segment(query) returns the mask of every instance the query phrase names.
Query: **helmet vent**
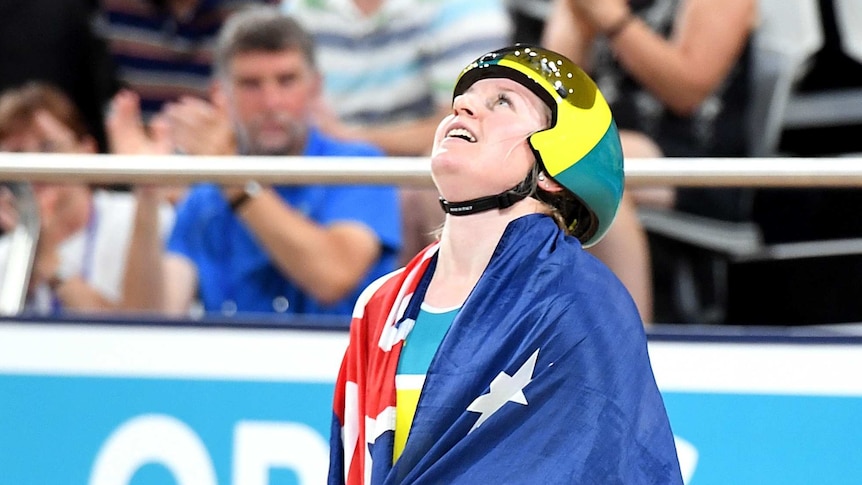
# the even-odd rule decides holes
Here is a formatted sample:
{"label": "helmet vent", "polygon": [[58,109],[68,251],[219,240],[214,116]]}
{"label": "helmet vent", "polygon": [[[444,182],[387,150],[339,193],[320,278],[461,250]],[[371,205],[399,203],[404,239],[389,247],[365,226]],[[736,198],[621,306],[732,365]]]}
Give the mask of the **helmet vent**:
{"label": "helmet vent", "polygon": [[557,93],[564,99],[568,96],[569,93],[565,86],[564,86],[560,80],[554,82],[554,87]]}

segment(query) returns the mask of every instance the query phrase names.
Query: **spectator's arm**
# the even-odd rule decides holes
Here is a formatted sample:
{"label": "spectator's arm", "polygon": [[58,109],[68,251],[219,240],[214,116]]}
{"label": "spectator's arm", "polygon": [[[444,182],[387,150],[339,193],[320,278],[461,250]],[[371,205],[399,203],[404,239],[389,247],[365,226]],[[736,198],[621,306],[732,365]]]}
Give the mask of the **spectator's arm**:
{"label": "spectator's arm", "polygon": [[162,311],[165,307],[165,291],[163,263],[164,251],[159,229],[159,212],[160,198],[155,187],[138,187],[136,191],[136,212],[128,252],[123,282],[123,291],[120,307],[125,310],[138,311]]}
{"label": "spectator's arm", "polygon": [[168,253],[161,262],[164,273],[163,285],[164,293],[164,310],[168,315],[180,317],[187,316],[195,295],[198,284],[198,278],[196,269],[193,263],[184,257]]}
{"label": "spectator's arm", "polygon": [[51,286],[64,309],[74,311],[98,311],[117,310],[118,306],[113,302],[104,297],[101,293],[91,286],[81,276],[75,276],[60,282],[52,283]]}
{"label": "spectator's arm", "polygon": [[[196,269],[191,262],[183,258],[166,254],[160,234],[159,215],[160,196],[157,189],[150,187],[137,188],[137,205],[134,226],[127,258],[123,284],[122,309],[159,311],[178,316],[186,315],[193,299],[197,283]],[[141,121],[138,95],[130,91],[122,91],[113,98],[111,112],[106,122],[109,144],[114,153],[129,154],[171,154],[172,148],[168,121],[163,117],[153,120],[148,134]]]}
{"label": "spectator's arm", "polygon": [[[669,40],[664,38],[639,19],[632,21],[614,37],[611,43],[616,58],[627,71],[674,112],[681,115],[690,114],[723,82],[741,54],[756,21],[756,0],[689,0],[682,3]],[[558,2],[570,1],[572,17],[583,19],[576,22],[589,22],[597,32],[603,32],[620,20],[619,9],[608,8],[609,0],[554,0]],[[557,34],[555,44],[546,44],[551,49],[566,49],[567,40]],[[564,19],[551,17],[547,29],[552,32],[562,32],[565,27],[552,25]]]}
{"label": "spectator's arm", "polygon": [[589,51],[595,34],[594,28],[580,16],[576,16],[568,0],[552,0],[551,8],[542,33],[541,44],[567,57],[583,69],[588,70]]}
{"label": "spectator's arm", "polygon": [[[354,290],[379,257],[382,250],[379,239],[373,231],[362,223],[345,221],[334,223],[328,226],[320,226],[289,206],[272,189],[263,189],[258,195],[248,200],[237,209],[237,215],[254,234],[279,270],[304,291],[323,303],[331,303],[339,300]],[[238,194],[228,188],[225,195],[230,200],[235,200]]]}
{"label": "spectator's arm", "polygon": [[197,281],[196,269],[190,261],[182,257],[166,253],[161,235],[159,215],[162,197],[156,188],[136,188],[137,204],[134,225],[128,252],[123,282],[123,297],[119,306],[121,310],[136,311],[153,311],[176,316],[186,316],[194,297]]}

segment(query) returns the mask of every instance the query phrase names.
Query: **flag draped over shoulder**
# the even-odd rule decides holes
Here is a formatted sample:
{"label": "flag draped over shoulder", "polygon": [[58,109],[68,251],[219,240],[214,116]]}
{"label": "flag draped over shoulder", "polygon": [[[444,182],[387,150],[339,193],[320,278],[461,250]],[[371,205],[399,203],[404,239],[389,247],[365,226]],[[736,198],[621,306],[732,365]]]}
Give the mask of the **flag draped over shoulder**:
{"label": "flag draped over shoulder", "polygon": [[434,266],[437,247],[433,244],[401,270],[381,279],[365,291],[354,312],[349,345],[336,386],[331,444],[330,484],[465,484],[488,483],[523,484],[682,484],[682,480],[667,415],[650,366],[642,324],[629,294],[607,268],[584,251],[576,239],[564,236],[550,217],[530,214],[509,224],[486,270],[456,318],[430,365],[405,449],[396,464],[392,464],[395,415],[395,374],[402,343],[413,323]]}

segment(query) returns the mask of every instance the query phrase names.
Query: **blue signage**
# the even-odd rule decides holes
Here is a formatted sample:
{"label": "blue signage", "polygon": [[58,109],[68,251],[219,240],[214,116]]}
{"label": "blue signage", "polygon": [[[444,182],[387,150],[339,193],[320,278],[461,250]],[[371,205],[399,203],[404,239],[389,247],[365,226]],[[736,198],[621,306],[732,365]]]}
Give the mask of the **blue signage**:
{"label": "blue signage", "polygon": [[862,397],[696,393],[665,392],[664,397],[675,435],[685,440],[696,455],[687,457],[684,450],[680,450],[681,463],[687,462],[691,476],[687,482],[691,485],[765,484],[798,485],[827,484],[859,485],[862,481]]}
{"label": "blue signage", "polygon": [[[347,332],[272,328],[142,325],[28,323],[0,322],[0,485],[318,485],[326,481],[333,386],[347,341]],[[746,343],[670,339],[649,342],[652,365],[667,406],[686,483],[690,485],[765,484],[862,484],[862,377],[862,340],[838,343],[789,341]]]}
{"label": "blue signage", "polygon": [[[60,376],[7,376],[0,376],[0,473],[1,485],[129,484],[134,485],[176,484],[251,484],[289,485],[321,482],[328,459],[329,414],[332,398],[332,385],[319,383],[255,382]],[[270,454],[257,460],[247,455],[256,453]],[[294,455],[279,456],[278,449]],[[303,475],[318,479],[300,481]]]}

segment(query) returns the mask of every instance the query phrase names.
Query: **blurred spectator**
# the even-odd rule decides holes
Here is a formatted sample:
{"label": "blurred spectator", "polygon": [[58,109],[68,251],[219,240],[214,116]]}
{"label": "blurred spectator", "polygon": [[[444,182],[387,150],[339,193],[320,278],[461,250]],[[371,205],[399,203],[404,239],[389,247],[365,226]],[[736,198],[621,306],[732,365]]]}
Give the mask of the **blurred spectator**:
{"label": "blurred spectator", "polygon": [[546,20],[549,14],[551,4],[551,0],[506,0],[506,4],[511,16],[513,25],[513,32],[512,39],[514,43],[540,44],[545,26]]}
{"label": "blurred spectator", "polygon": [[756,23],[756,0],[733,0],[721,2],[708,0],[555,0],[544,38],[545,43],[564,48],[593,72],[612,106],[620,128],[645,134],[656,142],[666,156],[737,156],[746,154],[746,138],[744,125],[747,90],[746,70],[749,37]]}
{"label": "blurred spectator", "polygon": [[[29,311],[41,314],[59,311],[75,311],[118,310],[127,308],[123,286],[123,274],[134,220],[135,200],[130,193],[93,189],[83,184],[33,184],[41,224],[27,304]],[[32,82],[21,87],[5,91],[0,98],[0,150],[15,152],[96,153],[96,144],[76,108],[62,92],[48,84]],[[17,218],[17,212],[7,188],[0,204],[4,225],[13,225]],[[165,238],[172,222],[170,207],[160,207],[157,214],[156,238]],[[5,268],[9,249],[9,240],[3,237],[0,241],[0,260]]]}
{"label": "blurred spectator", "polygon": [[[845,217],[844,210],[848,207],[856,207],[862,200],[862,193],[857,189],[759,189],[755,201],[755,217],[763,231],[767,242],[789,242],[858,237],[862,236],[862,217]],[[827,94],[832,90],[848,88],[862,88],[862,60],[853,59],[842,47],[841,31],[838,27],[835,7],[832,0],[819,0],[820,18],[824,44],[814,55],[810,67],[793,88],[794,92],[812,94]],[[810,157],[856,155],[862,154],[862,126],[859,122],[835,123],[827,125],[784,129],[778,152],[783,155]]]}
{"label": "blurred spectator", "polygon": [[98,32],[107,41],[111,57],[117,67],[117,73],[124,86],[140,94],[143,114],[146,120],[161,109],[163,103],[176,100],[184,95],[206,97],[210,83],[213,45],[218,32],[226,18],[234,12],[246,6],[265,3],[275,3],[276,0],[99,0]]}
{"label": "blurred spectator", "polygon": [[[626,157],[674,157],[745,156],[747,147],[746,117],[748,49],[749,37],[756,23],[756,0],[554,0],[543,37],[545,46],[566,54],[590,72],[611,105],[621,136]],[[680,189],[676,191],[658,188],[650,191],[630,191],[630,202],[675,206],[680,210],[733,220],[749,216],[750,206],[742,191],[731,189]],[[651,243],[657,319],[663,321],[676,319],[665,282],[668,269],[680,255],[653,239]]]}
{"label": "blurred spectator", "polygon": [[[862,219],[852,212],[862,204],[862,192],[857,188],[761,188],[755,192],[753,218],[761,229],[766,244],[805,243],[815,249],[829,242],[833,243],[826,255],[811,251],[809,257],[735,265],[731,267],[730,317],[741,323],[810,325],[820,323],[862,322],[862,301],[859,297],[859,282],[862,277],[862,255],[852,253],[853,243],[840,244],[839,240],[862,238]],[[827,95],[832,90],[862,88],[862,59],[852,56],[843,46],[847,33],[839,27],[839,14],[835,0],[819,0],[819,18],[823,34],[823,45],[814,55],[809,68],[793,89],[797,93]],[[818,126],[786,129],[782,134],[778,153],[787,156],[813,157],[862,156],[862,124],[857,120]],[[851,25],[853,16],[844,21]],[[857,105],[862,105],[862,99],[857,99]]]}
{"label": "blurred spectator", "polygon": [[88,133],[94,137],[101,151],[106,149],[103,126],[103,111],[116,89],[116,79],[112,63],[105,44],[93,31],[91,19],[93,8],[88,0],[5,0],[0,3],[0,92],[19,86],[29,81],[40,81],[52,84],[67,94],[80,111]]}
{"label": "blurred spectator", "polygon": [[[232,315],[235,311],[349,315],[361,289],[378,277],[395,269],[395,258],[400,245],[400,219],[395,188],[380,186],[263,186],[251,182],[245,187],[219,187],[208,183],[194,187],[178,208],[177,221],[163,260],[153,256],[163,250],[153,237],[134,256],[162,262],[146,266],[151,270],[138,275],[140,290],[137,294],[139,306],[181,314],[188,312],[198,289],[205,311]],[[156,137],[170,136],[173,144],[186,153],[313,156],[381,156],[380,150],[366,143],[334,141],[309,125],[309,118],[321,89],[321,76],[317,70],[312,37],[275,7],[250,9],[231,16],[220,33],[215,59],[216,74],[212,104],[190,97],[168,105],[156,121],[168,125],[168,131],[154,130]],[[141,127],[136,96],[128,91],[117,96],[109,123],[109,135],[123,153],[150,153],[162,140],[149,138]],[[141,223],[152,225],[152,216]]]}
{"label": "blurred spectator", "polygon": [[[352,140],[367,140],[383,148],[389,156],[428,156],[437,124],[451,109],[453,83],[462,68],[482,53],[508,45],[511,32],[509,17],[500,0],[453,0],[409,1],[361,0],[283,0],[283,9],[302,23],[315,37],[323,73],[327,105],[316,112],[316,119],[324,131],[338,138]],[[404,223],[404,246],[399,260],[403,264],[434,239],[432,232],[442,224],[444,218],[435,189],[402,187],[400,192]]]}
{"label": "blurred spectator", "polygon": [[[849,88],[862,88],[862,60],[858,56],[853,56],[841,46],[845,41],[843,35],[850,35],[850,31],[843,34],[838,25],[838,14],[834,0],[818,0],[823,38],[823,46],[816,52],[806,73],[796,84],[795,91],[802,93],[825,93],[831,90]],[[839,156],[847,154],[862,154],[862,139],[859,135],[862,130],[862,123],[858,121],[841,124],[832,124],[828,126],[787,129],[783,132],[779,149],[781,153],[796,156]],[[851,25],[855,18],[851,17],[845,21]],[[857,30],[862,29],[856,17]],[[859,0],[844,0],[849,4]],[[844,14],[851,15],[852,11]]]}

